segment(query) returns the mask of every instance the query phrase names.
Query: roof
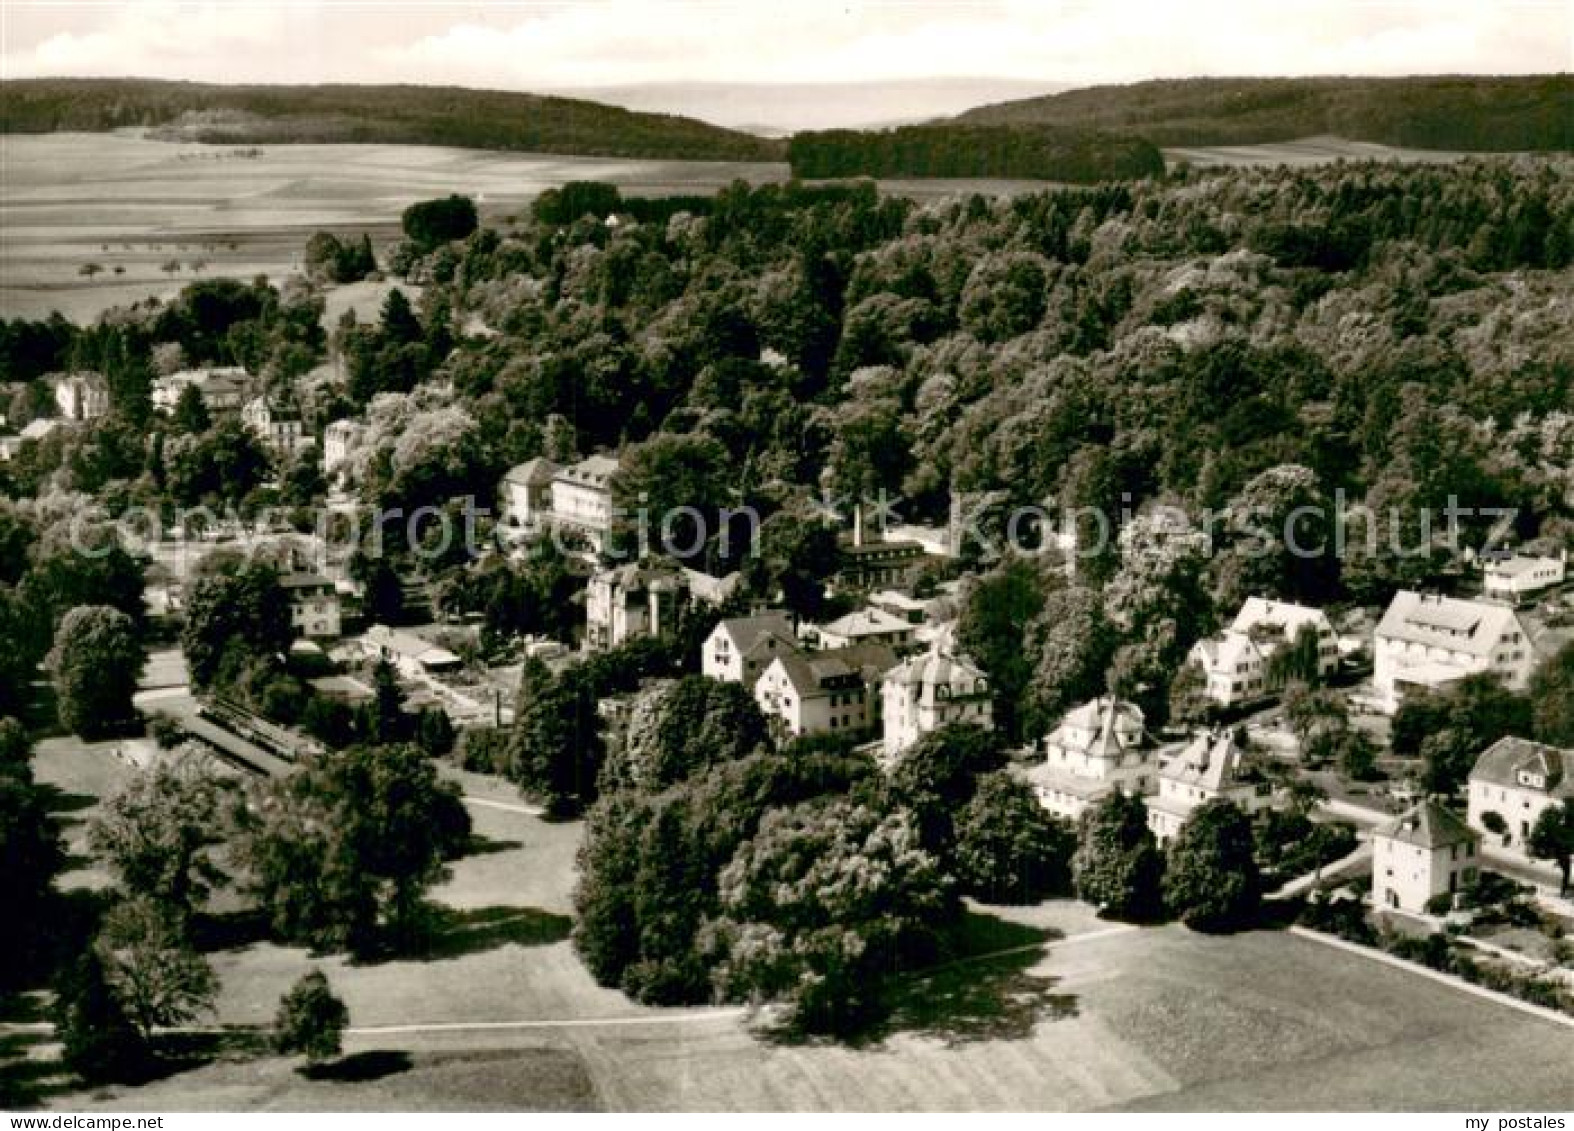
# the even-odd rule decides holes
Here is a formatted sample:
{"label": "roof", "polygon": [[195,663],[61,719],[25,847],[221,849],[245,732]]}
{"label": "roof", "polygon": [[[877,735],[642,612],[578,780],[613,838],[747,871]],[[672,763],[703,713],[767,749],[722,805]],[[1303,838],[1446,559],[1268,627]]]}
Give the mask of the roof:
{"label": "roof", "polygon": [[1537,571],[1545,569],[1554,569],[1565,564],[1563,559],[1546,556],[1515,556],[1510,558],[1489,560],[1484,567],[1487,575],[1509,580],[1515,580]]}
{"label": "roof", "polygon": [[[1135,736],[1134,746],[1140,744],[1145,733],[1145,715],[1137,705],[1109,696],[1101,696],[1069,710],[1046,739],[1046,745],[1064,747],[1086,754],[1119,754],[1129,748],[1122,740],[1122,735]],[[1072,741],[1072,730],[1090,731],[1093,739],[1086,743]]]}
{"label": "roof", "polygon": [[283,588],[288,589],[323,588],[331,588],[335,585],[333,581],[319,574],[305,571],[281,575],[277,583]]}
{"label": "roof", "polygon": [[52,388],[57,389],[66,385],[81,386],[88,386],[101,391],[107,391],[107,381],[103,374],[90,370],[82,370],[65,373],[57,373],[49,375],[46,379]]}
{"label": "roof", "polygon": [[1227,671],[1233,673],[1237,664],[1255,658],[1261,659],[1261,649],[1246,633],[1228,630],[1218,636],[1206,638],[1197,642],[1193,647],[1193,655],[1199,658],[1204,668],[1210,671]]}
{"label": "roof", "polygon": [[1245,601],[1231,626],[1233,632],[1246,632],[1269,625],[1280,627],[1286,638],[1293,638],[1303,625],[1330,627],[1326,615],[1318,609],[1294,603],[1253,596]]}
{"label": "roof", "polygon": [[1244,782],[1243,774],[1245,753],[1228,729],[1200,732],[1177,753],[1164,762],[1160,772],[1163,777],[1217,793]]}
{"label": "roof", "polygon": [[921,556],[925,555],[925,548],[920,542],[903,540],[868,539],[857,545],[850,535],[842,535],[839,539],[839,552],[844,556],[856,557],[879,554],[900,553],[904,555]]}
{"label": "roof", "polygon": [[779,655],[772,666],[780,665],[791,685],[801,698],[819,695],[829,681],[854,679],[867,683],[875,682],[898,663],[895,654],[888,646],[879,644],[860,644],[814,653],[797,652]]}
{"label": "roof", "polygon": [[731,618],[721,621],[714,630],[726,634],[730,640],[734,649],[741,655],[747,654],[767,635],[783,640],[792,641],[794,634],[791,619],[783,610],[768,610],[750,616]]}
{"label": "roof", "polygon": [[1376,629],[1376,636],[1487,657],[1506,631],[1518,631],[1528,637],[1514,610],[1506,605],[1426,594],[1402,590],[1396,594]]}
{"label": "roof", "polygon": [[617,459],[602,455],[594,455],[562,469],[554,476],[555,479],[598,488],[609,488],[612,477],[618,472],[620,465]]}
{"label": "roof", "polygon": [[627,592],[641,591],[653,587],[668,588],[680,588],[687,584],[687,572],[675,564],[657,559],[650,559],[645,561],[628,563],[603,570],[595,574],[592,579],[594,583],[613,586]]}
{"label": "roof", "polygon": [[42,418],[33,421],[23,427],[20,433],[21,440],[40,439],[48,435],[61,425],[61,421],[53,418]]}
{"label": "roof", "polygon": [[742,582],[741,572],[735,571],[719,578],[701,571],[686,567],[681,567],[691,593],[696,599],[706,601],[712,604],[721,604],[734,594]]}
{"label": "roof", "polygon": [[889,685],[911,686],[920,689],[945,687],[953,698],[989,694],[987,680],[983,673],[971,659],[962,654],[942,649],[938,643],[926,653],[914,656],[887,672],[884,682]]}
{"label": "roof", "polygon": [[512,468],[502,477],[505,483],[515,484],[531,487],[543,487],[551,483],[563,468],[556,463],[543,457],[536,457]]}
{"label": "roof", "polygon": [[843,616],[820,628],[822,633],[850,638],[862,636],[896,633],[910,633],[913,627],[909,622],[877,608],[865,607]]}
{"label": "roof", "polygon": [[883,590],[870,594],[868,599],[869,603],[876,606],[884,605],[913,612],[921,612],[927,609],[927,602],[895,590]]}
{"label": "roof", "polygon": [[459,657],[451,652],[409,633],[398,632],[385,625],[378,624],[370,627],[365,634],[366,640],[389,651],[427,666],[456,664],[461,662]]}
{"label": "roof", "polygon": [[1500,739],[1482,752],[1470,774],[1470,781],[1490,783],[1506,787],[1524,788],[1519,779],[1520,770],[1529,770],[1551,783],[1547,792],[1554,798],[1574,798],[1574,749],[1560,748],[1509,735]]}
{"label": "roof", "polygon": [[1372,835],[1426,848],[1436,849],[1462,843],[1476,843],[1480,835],[1468,826],[1462,818],[1435,800],[1428,799],[1405,813],[1375,828]]}

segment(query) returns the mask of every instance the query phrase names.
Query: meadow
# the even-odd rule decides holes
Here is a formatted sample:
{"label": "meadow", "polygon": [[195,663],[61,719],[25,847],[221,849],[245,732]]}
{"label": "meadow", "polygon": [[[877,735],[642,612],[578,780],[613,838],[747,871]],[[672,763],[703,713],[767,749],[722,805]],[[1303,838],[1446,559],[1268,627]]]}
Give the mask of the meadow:
{"label": "meadow", "polygon": [[[106,308],[171,295],[196,277],[282,278],[300,270],[304,244],[313,231],[368,232],[380,249],[398,238],[399,213],[414,201],[455,192],[472,195],[490,223],[520,212],[543,190],[576,179],[608,180],[628,195],[710,193],[739,178],[756,183],[782,181],[789,175],[785,164],[589,158],[394,144],[225,146],[152,140],[132,130],[106,134],[0,135],[0,317],[42,318],[57,310],[74,321],[90,321]],[[1337,160],[1449,161],[1459,156],[1321,138],[1274,145],[1166,149],[1165,160],[1198,166],[1268,164],[1310,165]],[[1019,193],[1046,187],[1038,181],[900,179],[883,183],[886,190],[926,199],[973,193]]]}
{"label": "meadow", "polygon": [[[381,248],[397,238],[400,213],[414,201],[455,192],[472,195],[490,221],[521,211],[542,190],[577,178],[610,181],[630,195],[712,192],[738,178],[759,182],[786,178],[786,165],[564,157],[407,145],[280,145],[236,147],[157,141],[126,131],[108,134],[0,135],[0,316],[39,318],[56,309],[73,320],[89,319],[110,306],[171,295],[195,277],[267,275],[276,280],[300,269],[303,244],[313,231],[368,232]],[[90,263],[101,270],[87,277],[79,273]]]}
{"label": "meadow", "polygon": [[[248,1030],[268,1023],[281,993],[312,964],[323,968],[352,1011],[341,1072],[311,1079],[284,1058],[237,1050],[151,1084],[40,1096],[48,1107],[118,1110],[1023,1110],[1567,1109],[1574,1101],[1574,1028],[1532,1017],[1368,958],[1276,931],[1210,938],[1179,927],[1139,928],[1099,921],[1085,905],[1061,900],[1026,909],[979,907],[973,918],[976,956],[915,978],[892,1026],[860,1046],[772,1041],[753,1030],[744,1011],[732,1008],[665,1010],[641,1006],[594,984],[571,950],[571,894],[580,824],[543,822],[494,779],[454,773],[469,800],[477,838],[449,881],[433,892],[446,926],[421,957],[359,964],[260,941],[240,940],[212,956],[223,986],[215,1022]],[[78,819],[91,815],[93,795],[123,780],[127,771],[66,739],[47,742],[38,759],[39,775],[59,788]]]}

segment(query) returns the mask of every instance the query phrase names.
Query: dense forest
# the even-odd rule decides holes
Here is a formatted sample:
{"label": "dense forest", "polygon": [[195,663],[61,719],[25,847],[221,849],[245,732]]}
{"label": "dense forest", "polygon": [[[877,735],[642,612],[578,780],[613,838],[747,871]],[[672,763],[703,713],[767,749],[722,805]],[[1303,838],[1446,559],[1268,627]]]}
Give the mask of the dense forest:
{"label": "dense forest", "polygon": [[1150,81],[1122,86],[1099,86],[976,108],[958,117],[959,122],[981,125],[1044,125],[1136,135],[1163,146],[1230,145],[1281,142],[1320,134],[1396,146],[1477,152],[1574,150],[1574,75],[1513,77],[1297,78],[1206,78]]}
{"label": "dense forest", "polygon": [[[1574,530],[1574,285],[1574,177],[1567,159],[1518,158],[1409,169],[1379,164],[1205,172],[997,198],[976,195],[921,205],[862,184],[730,186],[700,209],[628,208],[610,188],[571,185],[543,197],[533,215],[444,242],[422,228],[383,261],[428,280],[418,304],[394,291],[378,319],[319,327],[323,299],[305,284],[200,280],[169,304],[116,312],[90,328],[54,321],[0,326],[0,361],[13,427],[51,409],[40,375],[76,365],[105,372],[116,410],[107,420],[23,444],[0,481],[42,523],[80,507],[78,494],[166,508],[211,500],[310,506],[324,491],[314,458],[276,469],[232,421],[149,419],[146,386],[159,367],[207,361],[243,364],[302,407],[310,426],[358,413],[368,426],[350,467],[366,502],[410,508],[470,495],[490,506],[503,470],[527,459],[619,450],[621,496],[651,509],[755,506],[764,520],[759,554],[713,536],[689,558],[715,574],[741,567],[751,592],[814,612],[827,566],[817,495],[897,495],[904,519],[943,521],[954,501],[1097,509],[1131,531],[1067,580],[1048,563],[992,561],[974,541],[964,547],[1012,632],[962,618],[962,633],[1000,690],[997,720],[1017,734],[1114,679],[1158,719],[1185,650],[1253,591],[1326,603],[1381,604],[1396,587],[1445,579],[1463,547],[1481,547],[1493,522],[1469,515],[1452,545],[1424,520],[1449,504],[1514,508],[1510,540],[1558,548]],[[1312,505],[1327,514],[1340,498],[1376,512],[1314,558],[1247,554],[1253,519]],[[459,612],[498,593],[555,591],[556,577],[521,576],[450,555],[419,566]],[[1146,554],[1137,512],[1158,501],[1213,520],[1213,553],[1196,559]],[[16,588],[10,614],[41,647],[54,590]],[[508,631],[551,631],[548,600],[524,608]],[[343,380],[320,378],[328,348],[342,359]],[[29,572],[21,552],[8,581]]]}
{"label": "dense forest", "polygon": [[0,133],[95,132],[131,127],[155,128],[182,140],[225,144],[298,143],[405,143],[612,157],[768,161],[781,159],[777,143],[682,117],[641,113],[583,100],[451,87],[401,86],[234,86],[136,79],[50,79],[10,80],[0,84]]}
{"label": "dense forest", "polygon": [[832,130],[797,133],[788,144],[788,159],[794,175],[803,178],[833,178],[854,177],[1016,178],[1077,183],[1130,179],[1163,174],[1163,157],[1155,146],[1141,139],[1035,126],[990,127],[954,125],[921,125],[881,131]]}

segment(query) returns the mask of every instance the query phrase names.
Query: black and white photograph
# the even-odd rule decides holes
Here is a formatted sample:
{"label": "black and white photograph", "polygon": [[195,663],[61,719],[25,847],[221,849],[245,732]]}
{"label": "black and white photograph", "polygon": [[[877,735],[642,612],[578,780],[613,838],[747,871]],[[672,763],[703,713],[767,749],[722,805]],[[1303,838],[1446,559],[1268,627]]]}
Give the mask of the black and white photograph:
{"label": "black and white photograph", "polygon": [[1059,1129],[1202,1126],[1197,1113],[1421,1131],[1574,1131],[1574,76],[1574,0],[497,0],[0,0],[0,1107],[8,1131],[281,1126],[575,1118],[574,1113],[1052,1113]]}

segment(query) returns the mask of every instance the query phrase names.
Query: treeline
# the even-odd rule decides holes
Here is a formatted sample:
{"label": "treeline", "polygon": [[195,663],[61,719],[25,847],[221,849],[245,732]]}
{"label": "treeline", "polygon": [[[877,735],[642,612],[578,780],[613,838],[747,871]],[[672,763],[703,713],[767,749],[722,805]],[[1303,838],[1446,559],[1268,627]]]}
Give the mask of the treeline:
{"label": "treeline", "polygon": [[639,113],[588,101],[511,92],[416,86],[235,86],[134,79],[31,79],[0,82],[0,133],[99,132],[131,127],[175,129],[184,140],[231,144],[288,143],[405,143],[597,156],[764,161],[779,160],[779,143],[682,117]]}
{"label": "treeline", "polygon": [[1273,143],[1320,135],[1405,147],[1481,152],[1574,150],[1574,75],[1499,77],[1465,76],[1383,78],[1205,78],[1151,81],[1122,86],[1099,86],[976,108],[956,120],[973,125],[1037,125],[1138,134],[1160,145],[1177,146]]}
{"label": "treeline", "polygon": [[788,143],[788,158],[794,176],[806,178],[871,177],[1014,178],[1084,183],[1162,175],[1164,167],[1162,154],[1143,139],[1037,127],[954,125],[920,125],[882,131],[833,130],[798,133]]}

